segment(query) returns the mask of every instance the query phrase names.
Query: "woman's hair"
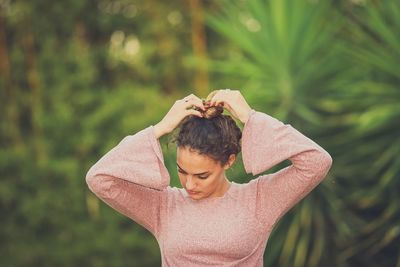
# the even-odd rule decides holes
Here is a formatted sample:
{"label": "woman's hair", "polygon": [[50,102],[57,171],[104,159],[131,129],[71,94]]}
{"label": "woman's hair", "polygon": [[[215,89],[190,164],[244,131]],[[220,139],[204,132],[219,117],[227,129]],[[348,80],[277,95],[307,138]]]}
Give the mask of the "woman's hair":
{"label": "woman's hair", "polygon": [[227,163],[230,155],[233,154],[237,155],[241,150],[241,142],[242,132],[241,130],[231,116],[222,114],[223,108],[219,106],[208,107],[201,118],[195,115],[190,115],[184,118],[176,129],[179,129],[178,133],[175,132],[171,142],[176,142],[177,147],[186,147],[197,152],[197,153],[207,155],[223,166]]}

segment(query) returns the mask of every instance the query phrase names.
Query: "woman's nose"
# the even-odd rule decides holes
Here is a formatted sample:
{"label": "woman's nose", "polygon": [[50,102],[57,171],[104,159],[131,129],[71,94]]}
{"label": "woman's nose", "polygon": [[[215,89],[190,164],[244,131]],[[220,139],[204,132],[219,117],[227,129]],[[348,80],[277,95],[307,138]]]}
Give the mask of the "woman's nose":
{"label": "woman's nose", "polygon": [[193,190],[195,188],[194,179],[190,176],[189,175],[186,181],[186,189],[189,190]]}

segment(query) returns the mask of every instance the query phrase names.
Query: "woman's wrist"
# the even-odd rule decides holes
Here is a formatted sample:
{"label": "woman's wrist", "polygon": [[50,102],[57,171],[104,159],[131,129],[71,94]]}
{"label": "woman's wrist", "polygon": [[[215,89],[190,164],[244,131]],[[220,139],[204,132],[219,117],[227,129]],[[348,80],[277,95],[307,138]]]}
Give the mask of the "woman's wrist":
{"label": "woman's wrist", "polygon": [[157,139],[164,135],[168,133],[163,127],[160,121],[158,124],[157,122],[157,124],[153,126],[155,135]]}
{"label": "woman's wrist", "polygon": [[250,116],[252,110],[251,108],[244,113],[244,114],[245,115],[240,118],[240,119],[243,124],[247,124],[246,123],[248,120]]}

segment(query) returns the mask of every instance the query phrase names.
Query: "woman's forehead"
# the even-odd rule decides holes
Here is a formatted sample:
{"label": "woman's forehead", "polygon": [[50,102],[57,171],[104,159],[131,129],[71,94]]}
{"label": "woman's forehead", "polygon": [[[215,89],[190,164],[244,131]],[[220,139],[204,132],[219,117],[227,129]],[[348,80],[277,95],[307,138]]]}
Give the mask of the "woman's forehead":
{"label": "woman's forehead", "polygon": [[191,150],[187,148],[179,148],[178,146],[177,153],[177,164],[182,168],[205,168],[210,169],[215,167],[216,163],[212,158],[208,156],[203,154],[199,154],[199,153],[193,150]]}

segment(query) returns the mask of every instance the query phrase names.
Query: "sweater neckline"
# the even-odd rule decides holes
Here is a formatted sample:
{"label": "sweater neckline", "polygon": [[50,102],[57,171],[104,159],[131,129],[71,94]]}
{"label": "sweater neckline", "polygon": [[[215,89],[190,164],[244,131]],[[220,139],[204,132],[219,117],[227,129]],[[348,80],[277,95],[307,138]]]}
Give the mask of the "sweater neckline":
{"label": "sweater neckline", "polygon": [[232,192],[233,188],[236,183],[232,181],[231,181],[230,185],[228,189],[224,194],[224,195],[216,197],[210,197],[197,200],[192,199],[188,193],[184,190],[185,194],[185,198],[186,197],[192,201],[198,203],[202,203],[206,202],[215,201],[221,200],[227,198],[228,195]]}

